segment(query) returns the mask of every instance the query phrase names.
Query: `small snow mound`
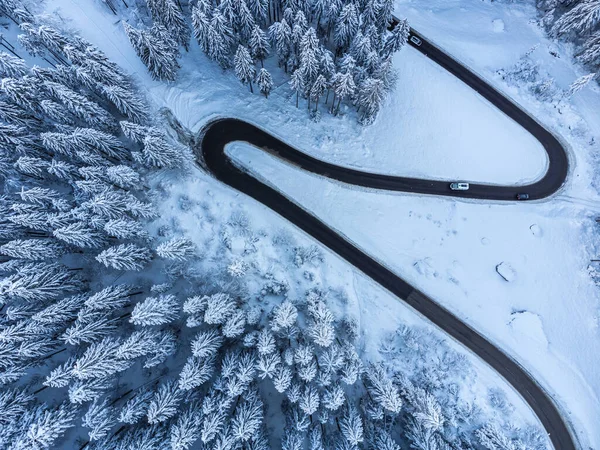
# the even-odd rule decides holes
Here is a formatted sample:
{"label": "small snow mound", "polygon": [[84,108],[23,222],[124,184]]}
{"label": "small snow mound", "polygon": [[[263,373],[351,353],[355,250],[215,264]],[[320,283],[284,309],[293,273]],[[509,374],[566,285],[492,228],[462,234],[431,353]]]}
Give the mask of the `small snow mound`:
{"label": "small snow mound", "polygon": [[416,261],[414,264],[415,268],[420,275],[424,275],[427,278],[432,278],[437,276],[435,269],[430,264],[429,258],[424,258],[426,259]]}
{"label": "small snow mound", "polygon": [[516,278],[516,272],[509,263],[503,262],[496,266],[496,270],[497,272],[505,281],[510,282],[514,281]]}
{"label": "small snow mound", "polygon": [[512,313],[512,318],[513,317],[509,323],[517,339],[519,340],[524,337],[531,340],[544,347],[548,346],[548,340],[544,330],[543,323],[539,315],[528,311]]}
{"label": "small snow mound", "polygon": [[530,226],[530,230],[533,235],[537,237],[541,237],[543,234],[542,229],[537,224],[533,224]]}
{"label": "small snow mound", "polygon": [[492,27],[494,32],[499,33],[504,32],[505,30],[505,24],[503,20],[501,19],[496,19],[492,21]]}

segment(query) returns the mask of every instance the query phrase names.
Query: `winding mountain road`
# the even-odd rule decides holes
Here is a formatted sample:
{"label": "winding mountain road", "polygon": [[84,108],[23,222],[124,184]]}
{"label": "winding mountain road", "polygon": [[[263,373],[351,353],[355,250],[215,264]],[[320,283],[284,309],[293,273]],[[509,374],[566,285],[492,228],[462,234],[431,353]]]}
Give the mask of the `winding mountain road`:
{"label": "winding mountain road", "polygon": [[513,386],[530,406],[549,434],[550,440],[556,450],[577,450],[575,438],[552,398],[521,365],[472,328],[428,296],[416,289],[375,259],[362,251],[323,222],[279,192],[236,165],[225,152],[225,146],[236,141],[246,142],[286,162],[309,172],[352,185],[385,190],[481,199],[514,201],[518,192],[530,193],[530,199],[541,199],[555,193],[565,181],[568,169],[568,161],[565,149],[555,137],[518,106],[460,63],[430,43],[415,31],[411,30],[411,35],[420,37],[421,46],[411,45],[464,82],[532,134],[545,148],[549,161],[548,170],[540,180],[525,186],[506,186],[471,184],[469,191],[451,191],[447,182],[369,173],[338,166],[314,158],[296,149],[252,124],[233,118],[216,119],[204,128],[202,142],[195,150],[198,164],[206,168],[220,181],[262,203],[310,235],[392,293],[484,360]]}

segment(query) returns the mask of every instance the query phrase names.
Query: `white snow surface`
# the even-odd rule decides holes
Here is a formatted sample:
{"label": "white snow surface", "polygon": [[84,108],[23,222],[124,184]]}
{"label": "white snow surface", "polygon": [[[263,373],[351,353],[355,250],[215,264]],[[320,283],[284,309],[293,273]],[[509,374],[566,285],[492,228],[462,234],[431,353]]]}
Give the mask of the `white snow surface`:
{"label": "white snow surface", "polygon": [[515,271],[510,264],[505,262],[502,262],[496,266],[496,270],[497,272],[505,281],[510,282],[514,281],[517,275]]}
{"label": "white snow surface", "polygon": [[[402,0],[397,3],[397,16],[407,16],[415,28],[508,93],[547,126],[566,139],[570,147],[572,167],[566,187],[556,195],[544,202],[506,203],[467,201],[356,189],[297,171],[246,145],[233,145],[227,150],[245,166],[265,178],[421,290],[427,293],[516,358],[557,400],[585,446],[600,447],[600,379],[597,289],[588,277],[587,268],[598,235],[591,217],[600,205],[600,199],[590,185],[594,182],[594,146],[588,145],[600,129],[600,97],[595,86],[585,87],[561,112],[504,83],[494,72],[514,64],[532,45],[541,44],[535,55],[563,88],[586,71],[573,66],[569,49],[547,40],[536,24],[534,5],[473,0]],[[79,32],[140,80],[158,106],[168,106],[187,127],[198,131],[210,117],[234,115],[254,122],[302,150],[336,163],[378,172],[495,183],[519,183],[539,177],[547,162],[537,143],[474,94],[410,49],[404,49],[396,58],[402,81],[373,127],[360,128],[351,112],[335,119],[325,113],[318,125],[310,121],[302,108],[297,111],[280,71],[272,70],[277,87],[269,100],[245,91],[230,72],[223,73],[194,46],[183,58],[179,81],[171,85],[152,82],[109,11],[91,0],[53,0],[46,5],[48,12],[57,9]],[[368,349],[374,349],[384,330],[393,329],[397,319],[420,321],[401,304],[331,255],[327,257],[333,279],[356,284],[357,304]],[[252,216],[272,223],[285,223],[269,210],[207,178],[205,182],[225,201],[244,204]],[[509,261],[519,276],[508,284],[494,271],[499,261]],[[207,195],[186,184],[187,195]],[[521,405],[518,410],[524,417],[532,415]],[[454,119],[458,116],[471,121],[467,125]],[[480,363],[478,369],[483,375],[490,372]],[[483,143],[481,129],[489,134]],[[490,383],[499,381],[491,374]],[[554,50],[561,58],[549,55]]]}

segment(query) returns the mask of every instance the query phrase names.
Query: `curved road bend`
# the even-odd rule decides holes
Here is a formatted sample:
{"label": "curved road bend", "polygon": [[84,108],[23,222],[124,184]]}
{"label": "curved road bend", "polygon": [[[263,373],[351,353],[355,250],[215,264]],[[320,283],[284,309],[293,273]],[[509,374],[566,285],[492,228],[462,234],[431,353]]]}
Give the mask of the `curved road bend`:
{"label": "curved road bend", "polygon": [[520,394],[530,406],[545,428],[556,450],[576,450],[575,442],[554,401],[533,379],[522,366],[449,311],[396,275],[382,264],[363,252],[320,220],[277,191],[235,165],[225,152],[226,145],[236,141],[246,142],[304,170],[349,184],[387,190],[495,200],[514,200],[517,192],[528,192],[532,199],[546,197],[557,191],[566,179],[568,162],[565,151],[555,137],[512,102],[470,71],[419,36],[423,41],[418,49],[469,85],[522,126],[540,141],[548,153],[549,165],[547,173],[538,181],[527,186],[515,187],[471,184],[469,191],[450,191],[446,182],[367,173],[330,164],[308,156],[255,126],[241,120],[229,118],[215,120],[205,127],[201,148],[195,148],[198,164],[207,167],[218,180],[262,203],[300,228],[402,300],[480,357],[507,380]]}

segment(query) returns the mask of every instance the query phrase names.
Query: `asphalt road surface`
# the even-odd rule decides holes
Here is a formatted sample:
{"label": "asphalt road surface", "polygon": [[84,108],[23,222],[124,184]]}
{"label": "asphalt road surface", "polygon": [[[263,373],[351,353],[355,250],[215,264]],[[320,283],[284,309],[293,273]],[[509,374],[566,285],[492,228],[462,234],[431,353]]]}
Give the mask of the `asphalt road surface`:
{"label": "asphalt road surface", "polygon": [[547,431],[556,450],[575,450],[577,446],[568,426],[550,395],[540,387],[522,366],[460,319],[402,279],[373,257],[366,254],[324,223],[272,187],[264,183],[242,168],[235,165],[225,152],[226,145],[236,141],[246,142],[306,171],[348,184],[385,190],[492,200],[515,200],[517,193],[528,193],[531,199],[544,198],[556,192],[567,178],[568,162],[565,150],[556,138],[516,105],[458,62],[411,30],[412,35],[418,36],[422,42],[420,46],[411,45],[467,84],[531,133],[544,146],[549,158],[548,172],[537,182],[522,187],[470,184],[469,191],[451,191],[447,182],[368,173],[338,166],[315,159],[296,149],[252,124],[233,118],[217,119],[204,127],[202,143],[195,149],[198,164],[207,169],[220,181],[262,203],[310,235],[392,293],[484,360],[514,387],[531,407]]}

